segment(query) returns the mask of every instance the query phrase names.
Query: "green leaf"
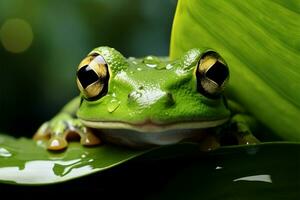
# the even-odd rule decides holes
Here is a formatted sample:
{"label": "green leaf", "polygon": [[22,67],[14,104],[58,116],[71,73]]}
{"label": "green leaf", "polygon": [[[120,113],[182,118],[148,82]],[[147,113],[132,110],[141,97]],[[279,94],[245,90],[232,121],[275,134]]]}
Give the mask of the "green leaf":
{"label": "green leaf", "polygon": [[136,151],[124,148],[116,147],[105,145],[97,147],[87,148],[82,146],[77,142],[71,143],[66,151],[58,153],[49,152],[44,148],[42,143],[38,145],[36,142],[30,139],[23,138],[17,139],[4,135],[0,135],[0,182],[3,182],[15,184],[43,184],[56,183],[65,181],[104,170],[125,162],[146,152],[146,151]]}
{"label": "green leaf", "polygon": [[84,147],[78,142],[71,142],[66,150],[67,151],[55,152],[47,151],[44,142],[36,142],[32,139],[24,138],[17,139],[0,133],[0,183],[18,184],[25,185],[39,185],[63,182],[98,172],[98,173],[124,163],[135,158],[152,159],[174,158],[174,157],[178,158],[187,155],[191,155],[199,152],[199,148],[198,144],[181,144],[155,148],[144,150],[136,150],[106,144],[95,147]]}
{"label": "green leaf", "polygon": [[[265,143],[257,145],[235,146],[223,147],[211,153],[200,153],[198,144],[192,143],[179,144],[151,149],[147,151],[137,151],[106,145],[89,148],[82,147],[79,143],[72,143],[66,151],[58,153],[52,153],[46,150],[39,144],[30,139],[23,138],[17,139],[0,134],[0,183],[5,183],[23,185],[39,185],[57,183],[108,170],[118,165],[126,165],[126,161],[133,159],[147,160],[152,159],[162,165],[170,163],[166,169],[177,168],[164,187],[160,189],[160,193],[151,193],[151,189],[145,196],[166,199],[234,199],[296,199],[300,195],[299,186],[300,188],[299,173],[300,143]],[[155,177],[164,176],[165,171],[163,166],[161,170],[155,171]],[[151,173],[149,169],[142,173]],[[143,181],[137,184],[147,185]],[[130,182],[130,177],[125,178]],[[101,187],[101,179],[98,183]],[[169,162],[159,162],[164,160]],[[31,189],[26,186],[26,190]]]}
{"label": "green leaf", "polygon": [[300,4],[299,0],[292,0],[288,1],[282,0],[221,0],[217,1],[195,0],[179,0],[174,21],[172,33],[170,55],[172,59],[177,58],[189,49],[196,47],[203,49],[208,48],[214,49],[222,55],[229,65],[231,73],[229,91],[228,89],[229,96],[239,102],[258,119],[279,136],[287,140],[300,141],[300,129],[298,124],[300,120],[300,20]]}
{"label": "green leaf", "polygon": [[162,193],[158,199],[212,199],[233,200],[231,199],[248,200],[252,199],[259,200],[267,200],[265,199],[279,200],[283,199],[288,200],[294,200],[300,198],[300,169],[299,165],[300,151],[300,144],[284,143],[264,143],[266,144],[222,148],[212,153],[197,160],[188,165],[172,178]]}

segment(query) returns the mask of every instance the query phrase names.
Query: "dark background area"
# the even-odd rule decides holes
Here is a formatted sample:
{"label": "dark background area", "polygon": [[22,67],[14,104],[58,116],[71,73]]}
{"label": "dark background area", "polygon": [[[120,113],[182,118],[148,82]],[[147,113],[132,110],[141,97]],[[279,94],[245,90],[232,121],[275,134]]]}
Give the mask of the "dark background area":
{"label": "dark background area", "polygon": [[110,46],[116,48],[125,56],[133,56],[138,57],[150,54],[164,56],[168,55],[171,27],[177,1],[173,0],[115,0],[111,1],[99,0],[76,0],[72,1],[58,0],[37,1],[33,0],[0,0],[0,7],[0,132],[18,136],[32,136],[41,123],[51,118],[59,111],[61,107],[78,94],[75,75],[77,66],[89,51],[98,46]]}

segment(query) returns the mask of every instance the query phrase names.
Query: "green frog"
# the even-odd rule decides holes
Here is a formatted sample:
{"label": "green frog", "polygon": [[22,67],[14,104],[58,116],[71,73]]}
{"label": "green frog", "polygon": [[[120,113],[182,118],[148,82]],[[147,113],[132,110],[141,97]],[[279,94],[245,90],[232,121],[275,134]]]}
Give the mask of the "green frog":
{"label": "green frog", "polygon": [[81,144],[87,146],[97,145],[104,142],[136,148],[146,148],[154,146],[174,144],[185,141],[198,142],[203,150],[213,150],[224,144],[246,144],[259,142],[251,133],[246,115],[236,113],[233,108],[239,108],[239,106],[229,101],[224,97],[223,92],[229,79],[229,69],[224,59],[216,52],[210,49],[203,51],[197,48],[189,50],[180,59],[170,60],[166,57],[147,56],[143,58],[126,58],[119,52],[113,48],[107,47],[98,47],[90,52],[80,63],[77,70],[77,85],[80,91],[80,95],[67,104],[55,117],[41,126],[34,136],[34,140],[47,140],[47,149],[52,150],[61,150],[67,148],[69,141],[76,138],[80,139]]}

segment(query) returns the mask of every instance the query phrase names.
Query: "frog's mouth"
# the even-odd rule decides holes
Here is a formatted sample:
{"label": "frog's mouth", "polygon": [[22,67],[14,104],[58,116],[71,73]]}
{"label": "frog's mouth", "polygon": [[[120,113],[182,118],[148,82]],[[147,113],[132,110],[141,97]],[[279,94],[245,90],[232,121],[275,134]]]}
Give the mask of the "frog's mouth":
{"label": "frog's mouth", "polygon": [[155,123],[151,121],[147,121],[143,123],[137,124],[133,124],[124,122],[114,121],[95,121],[85,120],[81,119],[81,122],[86,126],[91,128],[100,129],[106,129],[133,130],[139,132],[159,132],[184,129],[184,130],[189,129],[203,129],[215,127],[224,124],[230,118],[222,118],[224,119],[211,120],[207,121],[175,122],[177,123],[161,124]]}

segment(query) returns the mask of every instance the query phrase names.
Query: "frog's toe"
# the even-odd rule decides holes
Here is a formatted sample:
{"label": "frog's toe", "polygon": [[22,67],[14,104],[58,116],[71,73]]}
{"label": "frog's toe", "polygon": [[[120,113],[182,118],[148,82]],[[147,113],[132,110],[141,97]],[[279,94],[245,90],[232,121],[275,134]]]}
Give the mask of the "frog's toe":
{"label": "frog's toe", "polygon": [[46,141],[46,148],[49,150],[53,150],[53,151],[66,149],[68,146],[68,142],[71,141],[76,140],[80,140],[80,143],[85,146],[92,146],[97,145],[101,143],[100,139],[95,135],[94,134],[91,129],[85,127],[76,120],[70,120],[68,121],[61,121],[54,123],[49,123],[47,122],[42,125],[37,131],[34,136],[33,139],[38,141],[39,140]]}
{"label": "frog's toe", "polygon": [[248,126],[242,123],[238,123],[240,124],[237,124],[237,132],[235,134],[238,141],[238,144],[242,145],[245,144],[256,144],[261,142],[252,134],[252,132]]}
{"label": "frog's toe", "polygon": [[61,150],[65,149],[68,145],[68,143],[65,138],[57,136],[58,137],[53,137],[48,141],[47,148],[49,150]]}
{"label": "frog's toe", "polygon": [[88,146],[92,146],[97,145],[101,143],[101,141],[98,137],[93,134],[91,130],[87,128],[87,129],[84,134],[81,135],[80,143],[83,145]]}
{"label": "frog's toe", "polygon": [[243,144],[257,144],[261,142],[251,133],[243,135],[239,135],[237,136],[238,142],[238,143],[242,145]]}
{"label": "frog's toe", "polygon": [[213,135],[207,135],[200,143],[200,150],[206,152],[212,151],[218,149],[220,147],[220,143],[217,138]]}
{"label": "frog's toe", "polygon": [[49,139],[50,137],[49,124],[50,123],[46,122],[45,123],[44,122],[36,132],[33,137],[34,140],[42,140]]}
{"label": "frog's toe", "polygon": [[100,144],[101,142],[99,138],[93,134],[91,130],[87,128],[80,129],[76,129],[72,128],[71,130],[69,129],[64,130],[66,131],[60,132],[52,132],[51,137],[48,142],[47,147],[48,150],[62,150],[66,148],[67,148],[68,144],[69,141],[78,140],[78,138],[80,139],[80,143],[85,146],[92,146]]}

